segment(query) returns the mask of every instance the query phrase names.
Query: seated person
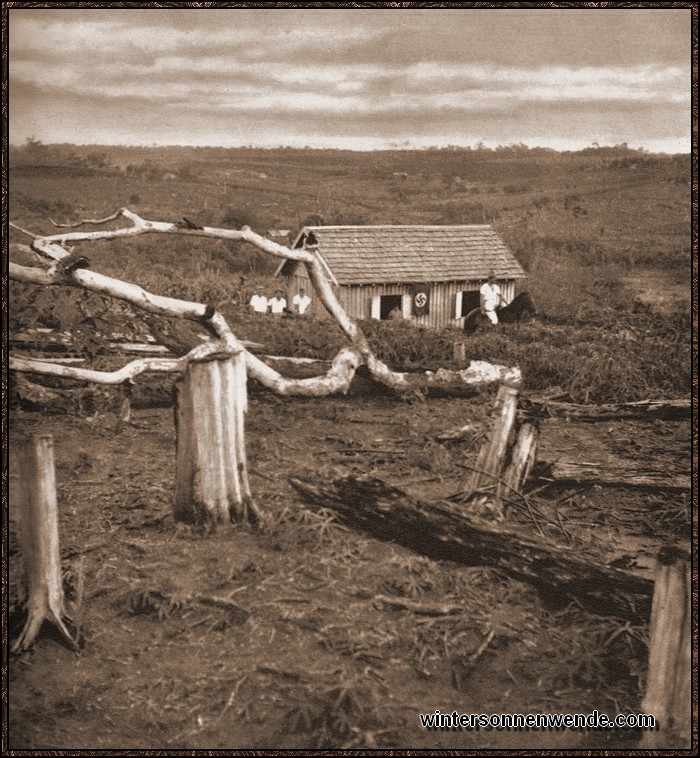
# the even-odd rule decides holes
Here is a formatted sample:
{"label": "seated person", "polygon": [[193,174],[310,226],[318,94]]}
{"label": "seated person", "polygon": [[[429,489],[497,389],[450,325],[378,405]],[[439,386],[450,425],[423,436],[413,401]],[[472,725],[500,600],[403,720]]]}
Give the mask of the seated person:
{"label": "seated person", "polygon": [[283,295],[283,291],[279,289],[275,291],[275,296],[269,300],[268,305],[271,313],[275,315],[282,315],[285,311],[287,307],[287,302]]}
{"label": "seated person", "polygon": [[292,301],[293,311],[299,315],[304,315],[311,303],[311,298],[306,293],[305,288],[300,288],[299,294],[294,295]]}
{"label": "seated person", "polygon": [[266,313],[268,309],[268,299],[263,293],[263,288],[259,286],[256,289],[255,293],[251,298],[249,305],[252,312],[257,313]]}

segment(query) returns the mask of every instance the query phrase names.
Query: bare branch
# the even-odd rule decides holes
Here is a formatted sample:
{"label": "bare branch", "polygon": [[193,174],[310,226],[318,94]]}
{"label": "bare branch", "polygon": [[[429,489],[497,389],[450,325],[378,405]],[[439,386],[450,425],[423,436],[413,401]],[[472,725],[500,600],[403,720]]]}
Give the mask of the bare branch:
{"label": "bare branch", "polygon": [[90,224],[95,225],[100,225],[119,218],[122,214],[120,209],[113,214],[103,219],[83,219],[71,224],[60,224],[49,217],[47,217],[54,226],[58,228],[74,228],[82,225],[86,225]]}
{"label": "bare branch", "polygon": [[85,269],[75,269],[67,276],[53,266],[48,270],[23,266],[10,262],[9,267],[10,278],[42,285],[60,284],[77,286],[129,302],[141,309],[153,313],[170,316],[175,316],[199,322],[207,322],[228,349],[236,350],[242,347],[231,331],[224,317],[207,305],[153,294],[137,285],[129,283]]}
{"label": "bare branch", "polygon": [[204,227],[200,229],[185,228],[173,223],[146,220],[126,208],[122,208],[104,219],[86,219],[73,224],[62,224],[52,223],[60,228],[72,228],[81,224],[99,225],[122,217],[131,221],[132,227],[110,230],[74,232],[64,234],[45,236],[29,235],[35,237],[31,247],[43,255],[58,261],[66,257],[68,253],[56,243],[62,244],[96,240],[108,240],[152,233],[173,234],[245,241],[274,256],[303,262],[309,271],[309,275],[321,301],[346,335],[363,354],[369,354],[369,348],[364,336],[340,305],[326,276],[319,258],[313,253],[304,249],[294,249],[282,246],[254,232],[245,225],[240,231],[213,227]]}
{"label": "bare branch", "polygon": [[460,370],[439,369],[435,372],[427,371],[422,374],[412,374],[401,372],[394,372],[370,353],[365,360],[368,370],[375,380],[400,393],[418,390],[427,390],[439,388],[452,388],[456,390],[469,387],[480,388],[490,385],[501,384],[516,388],[522,385],[522,375],[519,367],[508,367],[481,361],[472,361],[467,368]]}
{"label": "bare branch", "polygon": [[131,380],[136,376],[144,372],[161,373],[183,373],[189,361],[200,361],[215,355],[222,355],[219,343],[211,342],[196,347],[186,355],[176,359],[160,358],[137,359],[127,364],[117,371],[107,372],[57,364],[34,359],[17,357],[9,357],[9,370],[57,376],[64,378],[86,381],[98,384],[115,385],[122,384]]}
{"label": "bare branch", "polygon": [[246,352],[246,364],[249,376],[255,379],[279,395],[288,396],[322,396],[340,393],[345,394],[348,390],[357,369],[362,363],[362,359],[356,350],[349,348],[342,348],[336,356],[326,375],[303,379],[289,379],[284,377],[261,360],[251,353]]}
{"label": "bare branch", "polygon": [[[468,368],[458,371],[439,370],[422,374],[394,372],[374,355],[364,334],[341,306],[327,277],[321,260],[316,253],[302,248],[292,249],[268,240],[245,226],[240,231],[145,220],[127,208],[121,208],[112,215],[102,219],[86,219],[79,222],[61,225],[52,220],[54,226],[71,228],[82,224],[99,225],[122,218],[130,222],[132,226],[118,229],[74,232],[45,236],[38,236],[12,225],[33,238],[32,249],[56,262],[47,270],[10,264],[10,278],[43,285],[64,284],[79,286],[126,301],[147,312],[188,319],[205,324],[218,339],[216,349],[225,353],[244,351],[250,376],[279,394],[318,395],[346,392],[358,366],[365,364],[375,380],[400,393],[440,388],[459,390],[478,388],[498,383],[519,387],[522,380],[520,369],[473,361]],[[307,379],[290,380],[283,377],[268,365],[246,351],[233,334],[224,317],[211,306],[153,294],[138,286],[80,267],[86,260],[73,252],[73,256],[60,245],[85,241],[117,239],[151,233],[174,234],[244,241],[278,257],[303,262],[318,297],[352,344],[340,351],[326,375]],[[68,265],[74,257],[77,265]]]}
{"label": "bare branch", "polygon": [[12,222],[8,222],[9,226],[13,228],[34,239],[36,239],[40,236],[22,228]]}
{"label": "bare branch", "polygon": [[9,279],[42,285],[49,285],[58,283],[55,276],[49,270],[32,266],[25,266],[9,261]]}
{"label": "bare branch", "polygon": [[312,256],[308,251],[301,249],[292,250],[269,240],[254,232],[248,227],[244,227],[240,230],[235,230],[212,227],[204,227],[197,229],[182,226],[175,223],[146,220],[126,208],[121,208],[110,216],[103,219],[88,219],[70,224],[62,224],[52,221],[57,228],[74,228],[82,224],[99,225],[122,217],[131,221],[132,226],[118,229],[95,231],[72,232],[54,235],[29,235],[34,237],[33,247],[40,249],[51,257],[61,257],[61,252],[51,248],[57,242],[75,242],[99,240],[108,240],[151,233],[172,234],[244,241],[248,242],[275,256],[302,261],[312,261]]}

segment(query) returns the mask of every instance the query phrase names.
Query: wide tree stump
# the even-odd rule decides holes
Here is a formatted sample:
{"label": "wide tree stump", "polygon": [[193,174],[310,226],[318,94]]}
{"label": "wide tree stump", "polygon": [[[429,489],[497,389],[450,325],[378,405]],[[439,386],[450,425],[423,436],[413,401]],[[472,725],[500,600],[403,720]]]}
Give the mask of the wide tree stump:
{"label": "wide tree stump", "polygon": [[190,363],[183,378],[177,385],[176,426],[177,432],[176,477],[174,512],[176,520],[212,526],[232,521],[257,521],[259,514],[252,498],[248,477],[245,446],[244,423],[247,404],[246,363],[245,356],[241,353],[231,357]]}
{"label": "wide tree stump", "polygon": [[650,579],[586,561],[570,549],[524,539],[506,530],[474,524],[469,520],[462,509],[444,502],[432,503],[420,500],[375,478],[347,477],[322,484],[292,479],[291,484],[313,509],[333,509],[341,523],[363,531],[376,538],[393,542],[436,560],[446,560],[469,566],[491,566],[536,587],[543,598],[557,605],[574,601],[596,613],[628,618],[646,624],[650,615],[653,584]]}

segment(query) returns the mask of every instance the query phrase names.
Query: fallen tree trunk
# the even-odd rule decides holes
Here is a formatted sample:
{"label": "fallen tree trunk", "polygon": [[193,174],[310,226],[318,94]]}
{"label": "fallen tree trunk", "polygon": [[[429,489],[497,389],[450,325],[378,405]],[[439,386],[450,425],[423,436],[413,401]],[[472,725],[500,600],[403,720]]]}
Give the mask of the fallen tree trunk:
{"label": "fallen tree trunk", "polygon": [[[9,344],[11,349],[33,350],[43,352],[77,352],[69,332],[60,332],[55,336],[54,330],[35,330],[35,333],[19,333],[10,337]],[[121,354],[133,354],[140,355],[172,357],[173,353],[165,345],[152,342],[131,342],[113,339],[104,343],[105,352],[109,351]],[[240,340],[240,344],[250,350],[260,350],[265,347],[262,343]],[[51,356],[51,361],[56,362],[62,359]]]}
{"label": "fallen tree trunk", "polygon": [[610,465],[584,462],[580,463],[563,461],[551,462],[542,460],[538,462],[538,469],[537,474],[540,479],[550,479],[561,482],[571,482],[596,484],[619,487],[633,487],[657,489],[684,490],[690,490],[690,474],[683,474],[666,471],[656,471],[620,465]]}
{"label": "fallen tree trunk", "polygon": [[65,393],[30,381],[19,373],[11,376],[9,397],[13,400],[17,400],[21,403],[49,410],[55,413],[67,413],[74,409],[75,403],[65,397]]}
{"label": "fallen tree trunk", "polygon": [[646,623],[649,619],[654,582],[645,578],[585,561],[569,549],[526,540],[508,531],[475,525],[466,519],[458,507],[445,503],[432,503],[416,499],[400,489],[389,486],[379,479],[347,477],[321,486],[293,478],[290,483],[313,509],[330,508],[336,512],[341,522],[383,540],[392,541],[435,560],[447,560],[467,566],[484,565],[503,570],[512,577],[532,584],[546,601],[559,605],[575,601],[596,613],[623,617]]}
{"label": "fallen tree trunk", "polygon": [[662,419],[672,420],[689,418],[691,403],[690,399],[672,400],[649,400],[627,403],[610,404],[594,406],[580,405],[550,400],[543,398],[521,397],[521,407],[525,413],[548,417],[565,417],[581,421],[596,421],[646,418],[651,420]]}

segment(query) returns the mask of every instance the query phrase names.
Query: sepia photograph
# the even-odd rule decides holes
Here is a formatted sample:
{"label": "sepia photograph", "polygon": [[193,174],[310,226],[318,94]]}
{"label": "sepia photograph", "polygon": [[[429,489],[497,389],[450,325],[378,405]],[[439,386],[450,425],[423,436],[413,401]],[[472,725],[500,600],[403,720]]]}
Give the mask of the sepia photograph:
{"label": "sepia photograph", "polygon": [[698,3],[130,3],[2,4],[4,332],[3,387],[3,754],[185,751],[486,753],[611,751],[664,754],[697,750],[697,574],[690,564],[697,545],[697,92]]}

